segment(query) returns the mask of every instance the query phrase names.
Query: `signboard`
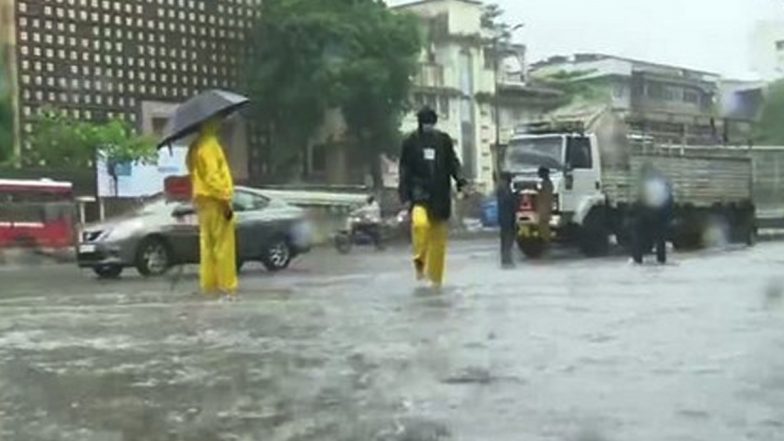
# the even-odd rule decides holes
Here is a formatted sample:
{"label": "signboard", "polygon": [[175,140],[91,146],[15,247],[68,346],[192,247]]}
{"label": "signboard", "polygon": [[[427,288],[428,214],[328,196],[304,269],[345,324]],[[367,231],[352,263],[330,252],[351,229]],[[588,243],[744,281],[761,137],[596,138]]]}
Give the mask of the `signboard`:
{"label": "signboard", "polygon": [[115,166],[116,182],[109,171],[109,167],[104,157],[99,157],[97,163],[97,185],[99,197],[138,198],[152,196],[164,192],[164,181],[167,177],[176,176],[183,176],[188,174],[186,163],[187,147],[181,146],[176,146],[171,149],[165,148],[160,150],[157,164],[144,164],[140,163],[120,164]]}

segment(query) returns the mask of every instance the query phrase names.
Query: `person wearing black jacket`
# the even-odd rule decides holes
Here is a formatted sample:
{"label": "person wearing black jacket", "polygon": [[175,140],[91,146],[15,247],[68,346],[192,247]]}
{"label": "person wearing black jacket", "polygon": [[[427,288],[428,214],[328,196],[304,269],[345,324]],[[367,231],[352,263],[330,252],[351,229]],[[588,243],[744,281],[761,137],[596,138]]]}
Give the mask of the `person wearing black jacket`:
{"label": "person wearing black jacket", "polygon": [[667,254],[666,243],[670,224],[672,219],[674,198],[672,185],[665,177],[651,166],[647,164],[643,167],[638,199],[635,204],[632,243],[632,257],[635,263],[642,264],[645,255],[654,247],[658,263],[663,264],[667,262]]}
{"label": "person wearing black jacket", "polygon": [[420,280],[428,278],[435,288],[440,288],[443,283],[447,240],[452,207],[451,184],[453,178],[457,183],[458,191],[462,191],[467,182],[462,176],[462,167],[454,149],[453,141],[449,135],[436,129],[438,118],[436,112],[426,107],[417,114],[419,128],[405,139],[402,146],[399,171],[399,194],[402,202],[408,205],[412,213],[412,238],[416,276]]}

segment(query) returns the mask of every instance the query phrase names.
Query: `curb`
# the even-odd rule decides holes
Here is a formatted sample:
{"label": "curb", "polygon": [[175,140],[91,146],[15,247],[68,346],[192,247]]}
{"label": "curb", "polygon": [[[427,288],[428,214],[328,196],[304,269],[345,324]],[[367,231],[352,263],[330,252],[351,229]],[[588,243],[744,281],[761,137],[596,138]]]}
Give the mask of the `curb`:
{"label": "curb", "polygon": [[73,248],[59,249],[16,248],[8,248],[6,249],[0,249],[0,266],[34,266],[52,264],[67,264],[76,262],[76,256]]}

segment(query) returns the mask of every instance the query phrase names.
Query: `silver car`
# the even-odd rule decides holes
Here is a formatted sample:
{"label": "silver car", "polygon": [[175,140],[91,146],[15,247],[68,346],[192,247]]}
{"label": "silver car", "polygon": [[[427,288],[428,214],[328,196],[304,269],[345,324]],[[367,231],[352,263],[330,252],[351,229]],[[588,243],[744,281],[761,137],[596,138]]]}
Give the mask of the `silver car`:
{"label": "silver car", "polygon": [[[92,269],[101,278],[117,278],[125,268],[134,267],[144,276],[157,276],[163,274],[174,265],[198,263],[200,252],[198,219],[191,202],[170,202],[161,196],[131,214],[99,224],[89,225],[81,233],[77,253],[79,267]],[[268,198],[261,191],[245,187],[237,187],[233,203],[237,224],[237,261],[239,266],[248,261],[260,261],[269,271],[278,271],[288,267],[292,259],[310,249],[312,241],[312,229],[307,221],[303,210],[281,201]]]}

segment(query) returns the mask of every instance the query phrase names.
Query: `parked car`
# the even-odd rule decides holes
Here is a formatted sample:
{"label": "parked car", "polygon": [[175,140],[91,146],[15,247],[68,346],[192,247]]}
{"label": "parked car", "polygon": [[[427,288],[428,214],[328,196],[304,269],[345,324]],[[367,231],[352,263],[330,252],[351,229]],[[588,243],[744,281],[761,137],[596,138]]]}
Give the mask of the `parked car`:
{"label": "parked car", "polygon": [[[91,268],[100,278],[117,278],[125,268],[134,267],[144,276],[160,276],[174,265],[199,263],[199,231],[196,213],[191,202],[172,202],[161,196],[129,215],[86,227],[80,234],[80,242],[77,249],[78,265],[83,268]],[[237,261],[239,266],[248,261],[260,261],[269,271],[278,271],[287,268],[294,258],[310,250],[312,239],[312,229],[307,221],[303,210],[279,200],[268,198],[261,191],[245,187],[237,187],[233,203],[237,224]]]}

